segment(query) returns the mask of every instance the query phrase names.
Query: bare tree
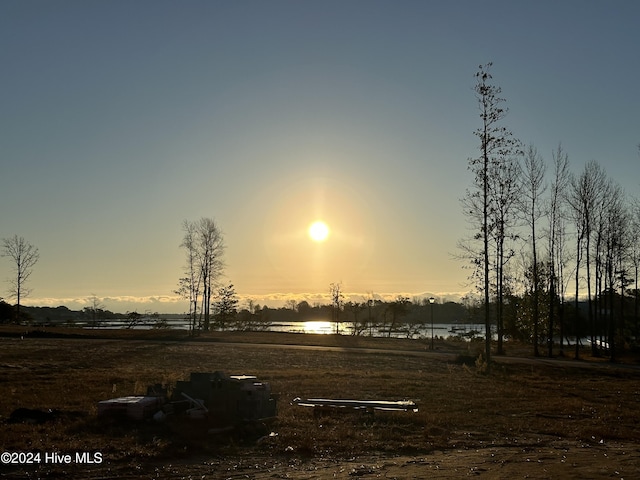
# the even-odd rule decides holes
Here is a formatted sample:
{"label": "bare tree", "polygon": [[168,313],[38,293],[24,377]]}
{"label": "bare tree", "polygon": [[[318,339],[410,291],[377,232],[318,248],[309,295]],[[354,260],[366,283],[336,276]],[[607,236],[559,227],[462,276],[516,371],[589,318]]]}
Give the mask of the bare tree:
{"label": "bare tree", "polygon": [[520,192],[519,176],[520,172],[518,166],[517,158],[513,156],[507,156],[499,163],[494,163],[490,166],[489,181],[492,203],[492,207],[490,211],[490,235],[494,243],[495,252],[494,256],[495,272],[496,319],[497,341],[497,354],[503,354],[504,320],[504,305],[505,291],[508,290],[506,268],[508,263],[515,253],[513,249],[509,247],[509,242],[517,240],[518,236],[515,229],[517,223],[516,208]]}
{"label": "bare tree", "polygon": [[565,197],[569,207],[569,215],[575,229],[575,245],[574,258],[575,262],[574,277],[575,281],[574,298],[574,319],[573,332],[575,336],[575,351],[574,358],[579,359],[579,342],[582,331],[580,319],[579,304],[580,280],[580,272],[583,253],[583,246],[586,228],[585,223],[584,206],[580,199],[580,194],[577,179],[572,174],[571,179],[571,186]]}
{"label": "bare tree", "polygon": [[594,286],[595,290],[593,314],[593,320],[591,324],[592,335],[599,336],[600,341],[604,343],[606,315],[602,312],[607,308],[607,294],[610,284],[610,278],[608,274],[612,259],[612,223],[612,210],[617,201],[615,189],[612,182],[608,182],[604,186],[605,191],[600,195],[594,205],[593,217],[593,246],[591,255],[594,265]]}
{"label": "bare tree", "polygon": [[[563,254],[565,242],[565,220],[563,198],[563,193],[568,188],[570,178],[568,156],[559,144],[557,148],[552,154],[554,170],[554,176],[551,183],[548,207],[548,232],[549,294],[549,306],[548,331],[549,339],[553,338],[555,307],[558,298],[561,306],[564,302],[564,283],[563,270],[566,260]],[[563,351],[564,333],[563,310],[559,314],[560,334],[560,351]],[[548,353],[552,356],[552,341]]]}
{"label": "bare tree", "polygon": [[330,283],[330,293],[332,301],[332,311],[333,321],[335,322],[336,330],[336,334],[339,334],[339,315],[342,308],[343,303],[343,299],[342,286],[340,282],[338,283]]}
{"label": "bare tree", "polygon": [[[568,267],[571,256],[568,247],[567,220],[561,215],[556,231],[557,240],[555,242],[555,249],[556,253],[551,272],[553,284],[551,288],[552,296],[556,295],[558,304],[558,313],[560,344],[560,352],[564,356],[564,340],[566,336],[566,296],[570,280],[570,275],[565,275],[565,272]],[[550,308],[549,316],[553,316],[553,309]]]}
{"label": "bare tree", "polygon": [[123,328],[132,329],[142,323],[145,315],[139,313],[136,311],[127,311],[126,314],[126,322]]}
{"label": "bare tree", "polygon": [[388,303],[388,310],[391,315],[391,324],[390,324],[387,332],[387,336],[391,337],[392,333],[398,328],[398,324],[401,318],[407,314],[409,308],[410,302],[409,298],[398,294],[393,302]]}
{"label": "bare tree", "polygon": [[104,311],[104,305],[101,303],[99,298],[93,293],[89,298],[90,306],[84,308],[85,313],[89,314],[91,318],[91,322],[92,328],[95,328],[98,322],[98,318],[102,316]]}
{"label": "bare tree", "polygon": [[28,242],[21,236],[14,235],[13,237],[3,239],[2,252],[2,256],[10,258],[13,263],[13,275],[9,281],[10,285],[9,296],[15,298],[17,302],[16,311],[17,321],[20,322],[20,304],[22,299],[30,294],[30,290],[26,288],[25,284],[31,275],[34,267],[39,258],[39,252],[37,248]]}
{"label": "bare tree", "polygon": [[367,327],[367,321],[360,321],[360,315],[367,307],[366,302],[359,302],[349,301],[344,304],[344,310],[350,312],[352,319],[350,327],[351,329],[351,335],[358,336],[363,334]]}
{"label": "bare tree", "polygon": [[[529,145],[525,152],[524,159],[524,164],[521,172],[522,186],[520,198],[520,208],[526,222],[530,229],[532,262],[533,310],[533,333],[534,355],[539,357],[538,342],[539,334],[540,288],[541,280],[540,276],[537,243],[537,232],[536,228],[539,220],[544,214],[542,206],[541,197],[546,187],[544,186],[545,165],[543,160],[533,145]],[[552,332],[549,332],[548,342],[551,356]]]}
{"label": "bare tree", "polygon": [[[624,292],[629,283],[627,276],[628,259],[630,250],[631,237],[629,227],[631,221],[625,195],[621,187],[617,184],[610,182],[606,193],[608,199],[606,203],[604,241],[602,242],[605,250],[601,253],[604,257],[605,286],[599,297],[606,299],[606,309],[599,309],[609,311],[605,329],[600,324],[601,342],[606,335],[612,362],[616,359],[617,350],[616,335],[618,331],[623,332],[624,324]],[[620,290],[620,300],[619,309],[615,302],[615,291],[618,286]]]}
{"label": "bare tree", "polygon": [[480,141],[480,156],[469,159],[469,168],[474,174],[474,182],[471,190],[467,192],[467,198],[465,204],[465,213],[477,229],[474,241],[480,240],[482,244],[481,255],[471,257],[473,266],[480,268],[479,272],[483,279],[484,306],[485,316],[485,352],[487,365],[490,365],[491,347],[490,300],[490,260],[489,243],[491,231],[490,218],[491,211],[494,207],[490,189],[490,173],[506,159],[510,157],[520,149],[520,143],[507,128],[500,125],[501,121],[507,113],[507,109],[502,106],[505,100],[500,97],[501,89],[491,83],[492,75],[488,72],[493,64],[480,65],[478,71],[475,75],[476,80],[475,91],[478,103],[482,125],[474,133]]}
{"label": "bare tree", "polygon": [[[593,353],[596,353],[594,330],[594,321],[592,295],[592,282],[591,245],[594,229],[594,220],[599,203],[604,191],[606,177],[598,162],[590,161],[579,176],[572,178],[570,192],[567,198],[571,207],[572,215],[576,228],[576,266],[575,277],[576,289],[575,293],[576,311],[576,322],[579,318],[578,311],[579,282],[582,256],[584,252],[584,267],[586,271],[586,277],[585,281],[587,290],[588,322],[590,333]],[[576,359],[579,355],[579,346],[576,338]],[[580,329],[576,328],[576,336]]]}
{"label": "bare tree", "polygon": [[287,308],[293,311],[293,312],[297,312],[297,307],[298,305],[296,300],[294,299],[290,299],[285,301],[285,308]]}
{"label": "bare tree", "polygon": [[181,246],[187,251],[187,263],[185,269],[187,275],[179,280],[179,287],[177,292],[189,300],[190,309],[189,314],[194,331],[196,319],[205,331],[209,331],[210,323],[211,301],[213,290],[217,285],[224,268],[223,256],[225,247],[221,230],[211,218],[202,218],[196,222],[185,221],[182,226],[185,233]]}
{"label": "bare tree", "polygon": [[189,303],[189,310],[188,315],[191,334],[194,334],[197,326],[199,299],[201,287],[202,276],[197,264],[196,239],[196,223],[185,220],[183,226],[184,237],[180,247],[185,248],[186,254],[185,277],[180,278],[178,284],[178,288],[175,292],[183,298],[187,299]]}
{"label": "bare tree", "polygon": [[210,313],[212,292],[222,274],[224,266],[222,258],[225,248],[221,232],[213,220],[208,218],[201,218],[198,225],[198,240],[200,269],[202,273],[203,297],[203,327],[206,332],[210,329]]}
{"label": "bare tree", "polygon": [[595,331],[592,288],[593,288],[592,275],[593,271],[592,258],[592,245],[594,230],[595,219],[606,195],[607,179],[605,172],[599,164],[595,161],[591,161],[586,164],[582,175],[580,176],[581,198],[583,202],[585,219],[585,258],[588,313],[588,321],[591,337],[592,351],[596,348],[594,340]]}

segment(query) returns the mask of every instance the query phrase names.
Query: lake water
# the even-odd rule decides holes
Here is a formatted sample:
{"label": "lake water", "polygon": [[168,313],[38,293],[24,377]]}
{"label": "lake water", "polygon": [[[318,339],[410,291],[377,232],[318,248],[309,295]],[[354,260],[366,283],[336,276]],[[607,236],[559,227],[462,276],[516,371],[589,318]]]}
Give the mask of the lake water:
{"label": "lake water", "polygon": [[[336,323],[323,320],[311,320],[302,322],[274,322],[265,328],[266,331],[317,334],[336,334]],[[423,338],[430,339],[432,334],[431,324],[415,326],[400,324],[390,333],[388,327],[374,326],[366,328],[359,334],[369,336],[403,338]],[[433,338],[443,338],[459,336],[465,338],[484,337],[484,325],[474,324],[433,324]],[[116,319],[103,322],[95,327],[86,324],[84,328],[112,329],[127,328],[128,324],[127,319]],[[188,322],[180,319],[171,319],[166,321],[166,327],[177,329],[188,329]],[[352,324],[347,322],[339,322],[337,326],[340,335],[349,335],[353,334]],[[143,321],[131,328],[135,329],[152,329],[155,325],[153,321]]]}
{"label": "lake water", "polygon": [[[264,331],[316,334],[336,334],[336,323],[324,320],[310,320],[302,322],[274,322],[265,328]],[[360,335],[366,336],[419,339],[430,340],[432,332],[430,323],[412,327],[400,323],[397,329],[390,332],[386,328],[374,326],[363,330]],[[485,325],[481,324],[448,323],[444,324],[434,323],[433,328],[433,338],[451,338],[456,337],[468,340],[475,338],[484,338]],[[116,319],[103,322],[94,328],[86,324],[82,326],[87,329],[95,328],[100,329],[118,329],[127,327],[127,319]],[[182,319],[167,319],[166,328],[188,330],[188,322]],[[338,322],[338,328],[340,335],[352,335],[352,324],[345,322]],[[155,328],[154,321],[148,320],[131,328],[141,330]],[[564,344],[568,346],[575,345],[575,338],[565,339]],[[492,340],[497,340],[496,328],[492,325]],[[588,345],[590,341],[586,338],[581,338],[579,342],[583,345]],[[555,338],[554,343],[559,344],[559,338]]]}
{"label": "lake water", "polygon": [[[431,338],[431,325],[425,325],[415,326],[399,324],[396,329],[389,332],[388,328],[377,326],[368,327],[363,329],[360,335],[371,336],[386,337],[388,336],[402,338]],[[298,333],[325,334],[336,334],[336,323],[322,320],[313,321],[282,323],[277,323],[270,326],[269,330],[274,331]],[[475,324],[433,324],[433,334],[434,338],[446,338],[452,336],[484,336],[484,326]],[[340,322],[337,326],[339,334],[346,335],[352,335],[352,324]]]}

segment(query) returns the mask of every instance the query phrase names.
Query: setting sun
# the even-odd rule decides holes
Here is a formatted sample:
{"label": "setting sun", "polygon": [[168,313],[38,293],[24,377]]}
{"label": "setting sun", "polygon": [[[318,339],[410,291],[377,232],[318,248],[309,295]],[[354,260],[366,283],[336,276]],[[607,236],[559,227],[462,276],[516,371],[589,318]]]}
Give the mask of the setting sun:
{"label": "setting sun", "polygon": [[326,240],[329,234],[329,228],[324,222],[320,221],[316,221],[309,226],[308,231],[309,236],[313,241],[320,242]]}

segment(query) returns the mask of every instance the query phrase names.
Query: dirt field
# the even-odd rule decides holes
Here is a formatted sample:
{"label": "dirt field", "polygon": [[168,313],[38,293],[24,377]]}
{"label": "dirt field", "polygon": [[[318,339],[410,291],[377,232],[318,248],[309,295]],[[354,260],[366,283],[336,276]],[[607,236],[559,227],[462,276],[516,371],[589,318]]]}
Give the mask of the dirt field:
{"label": "dirt field", "polygon": [[[475,475],[485,478],[640,478],[640,371],[634,366],[612,366],[604,362],[500,358],[489,376],[473,360],[481,345],[437,341],[437,352],[426,351],[423,341],[357,338],[292,334],[215,334],[190,342],[183,334],[116,332],[117,338],[76,338],[0,337],[0,451],[40,454],[40,461],[29,465],[0,464],[0,478],[253,478],[257,479],[392,478],[458,478]],[[192,371],[219,371],[235,374],[255,374],[280,394],[276,422],[253,430],[213,436],[199,431],[198,426],[168,423],[107,421],[97,418],[97,401],[115,397],[145,393],[148,385],[187,379]],[[290,404],[295,397],[320,397],[391,400],[414,399],[420,407],[417,413],[377,412],[373,415],[344,411],[315,415],[312,410]],[[17,408],[53,410],[52,420],[39,424],[8,422]],[[510,344],[507,354],[523,356],[527,352]],[[90,455],[78,463],[74,455],[85,452]],[[66,454],[71,456],[70,464],[60,464]],[[101,460],[87,465],[87,458]]]}

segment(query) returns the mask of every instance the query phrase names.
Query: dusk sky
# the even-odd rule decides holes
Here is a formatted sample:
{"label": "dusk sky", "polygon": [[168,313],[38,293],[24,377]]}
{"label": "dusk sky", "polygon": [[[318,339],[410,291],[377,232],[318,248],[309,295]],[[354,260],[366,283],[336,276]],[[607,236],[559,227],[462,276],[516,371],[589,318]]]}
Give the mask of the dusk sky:
{"label": "dusk sky", "polygon": [[[561,141],[575,173],[594,159],[632,195],[640,195],[640,1],[63,1],[3,0],[0,11],[0,239],[18,234],[39,248],[40,257],[27,286],[33,290],[24,304],[82,308],[93,293],[110,309],[183,313],[187,305],[173,294],[184,264],[181,222],[210,216],[221,226],[227,247],[225,282],[232,282],[241,297],[272,305],[289,298],[323,301],[332,282],[342,282],[344,292],[360,300],[369,292],[384,296],[429,294],[456,299],[471,288],[461,262],[453,259],[457,241],[469,234],[459,201],[473,181],[467,158],[478,155],[478,141],[472,132],[481,125],[473,85],[478,65],[493,61],[492,73],[510,111],[504,122],[524,144],[534,144],[550,165],[552,151]],[[331,230],[325,242],[313,242],[306,233],[310,224],[321,218]],[[7,297],[11,261],[0,257],[0,297]]]}

